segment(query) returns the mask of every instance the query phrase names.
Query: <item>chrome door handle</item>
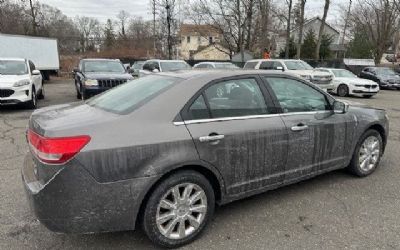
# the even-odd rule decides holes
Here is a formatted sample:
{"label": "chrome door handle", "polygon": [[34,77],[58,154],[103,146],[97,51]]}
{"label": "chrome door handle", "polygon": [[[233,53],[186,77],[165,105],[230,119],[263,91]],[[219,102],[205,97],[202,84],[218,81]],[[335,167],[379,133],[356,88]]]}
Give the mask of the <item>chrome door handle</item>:
{"label": "chrome door handle", "polygon": [[211,135],[209,136],[204,136],[199,138],[200,142],[213,142],[218,141],[224,139],[225,136],[223,135]]}
{"label": "chrome door handle", "polygon": [[308,127],[307,125],[296,125],[298,126],[294,126],[290,129],[294,132],[298,132],[303,131],[309,128]]}

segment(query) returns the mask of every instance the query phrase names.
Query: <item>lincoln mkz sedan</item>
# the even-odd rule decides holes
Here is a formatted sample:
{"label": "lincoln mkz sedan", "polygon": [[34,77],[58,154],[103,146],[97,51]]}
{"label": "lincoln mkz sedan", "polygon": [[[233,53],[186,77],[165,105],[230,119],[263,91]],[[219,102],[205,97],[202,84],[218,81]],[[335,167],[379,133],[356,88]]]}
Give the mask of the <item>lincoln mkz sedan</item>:
{"label": "lincoln mkz sedan", "polygon": [[148,236],[155,244],[165,247],[177,247],[193,241],[203,230],[212,217],[216,203],[220,205],[282,186],[297,182],[333,170],[346,168],[356,175],[362,177],[370,175],[377,167],[384,152],[388,134],[388,119],[384,110],[350,105],[337,100],[307,81],[284,73],[239,70],[230,72],[210,71],[197,71],[151,75],[128,82],[83,103],[68,104],[36,110],[31,116],[27,133],[30,151],[26,158],[22,172],[24,184],[29,202],[39,220],[51,231],[67,233],[87,233],[132,230],[140,224]]}

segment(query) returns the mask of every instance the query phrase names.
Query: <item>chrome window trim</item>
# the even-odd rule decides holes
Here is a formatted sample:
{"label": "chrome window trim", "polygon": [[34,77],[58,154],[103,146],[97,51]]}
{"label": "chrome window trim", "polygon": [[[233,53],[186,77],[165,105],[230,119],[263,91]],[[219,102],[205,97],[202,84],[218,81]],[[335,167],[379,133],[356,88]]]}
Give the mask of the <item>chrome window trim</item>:
{"label": "chrome window trim", "polygon": [[190,120],[177,122],[173,122],[174,125],[177,126],[194,124],[198,124],[216,122],[228,121],[241,120],[260,119],[264,118],[279,117],[284,117],[296,115],[311,115],[319,113],[327,113],[332,111],[325,110],[325,111],[321,110],[321,111],[298,112],[286,113],[276,114],[256,115],[245,116],[235,117],[230,117],[218,118],[206,119]]}

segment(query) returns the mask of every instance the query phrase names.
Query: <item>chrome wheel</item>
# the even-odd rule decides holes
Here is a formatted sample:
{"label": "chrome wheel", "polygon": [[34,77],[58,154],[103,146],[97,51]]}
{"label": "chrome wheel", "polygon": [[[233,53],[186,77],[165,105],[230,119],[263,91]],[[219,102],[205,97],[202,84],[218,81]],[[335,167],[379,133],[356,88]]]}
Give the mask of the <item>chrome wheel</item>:
{"label": "chrome wheel", "polygon": [[191,183],[184,183],[175,186],[168,190],[165,195],[161,199],[157,207],[156,222],[157,226],[161,234],[167,238],[177,240],[185,238],[194,233],[200,226],[203,222],[207,212],[207,197],[203,189],[198,185]]}
{"label": "chrome wheel", "polygon": [[362,171],[368,172],[374,168],[375,168],[379,160],[381,148],[380,142],[378,138],[374,136],[369,136],[371,137],[367,137],[363,143],[360,148],[359,155],[359,165]]}

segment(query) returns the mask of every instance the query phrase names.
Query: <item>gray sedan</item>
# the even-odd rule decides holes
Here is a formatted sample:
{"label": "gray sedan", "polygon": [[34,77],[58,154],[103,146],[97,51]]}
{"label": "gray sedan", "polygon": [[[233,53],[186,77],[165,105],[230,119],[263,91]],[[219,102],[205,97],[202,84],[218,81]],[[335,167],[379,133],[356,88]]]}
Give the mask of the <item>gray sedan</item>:
{"label": "gray sedan", "polygon": [[22,172],[23,179],[28,199],[38,219],[51,231],[67,233],[85,233],[132,230],[140,224],[148,236],[155,244],[165,247],[177,247],[193,241],[203,230],[212,217],[216,204],[221,205],[262,192],[310,178],[329,171],[345,168],[360,177],[369,176],[377,167],[385,149],[389,129],[386,111],[346,104],[335,99],[318,88],[299,78],[281,73],[265,73],[258,71],[194,71],[187,72],[157,74],[131,81],[85,102],[51,107],[35,111],[30,119],[27,136],[31,152],[27,155]]}

